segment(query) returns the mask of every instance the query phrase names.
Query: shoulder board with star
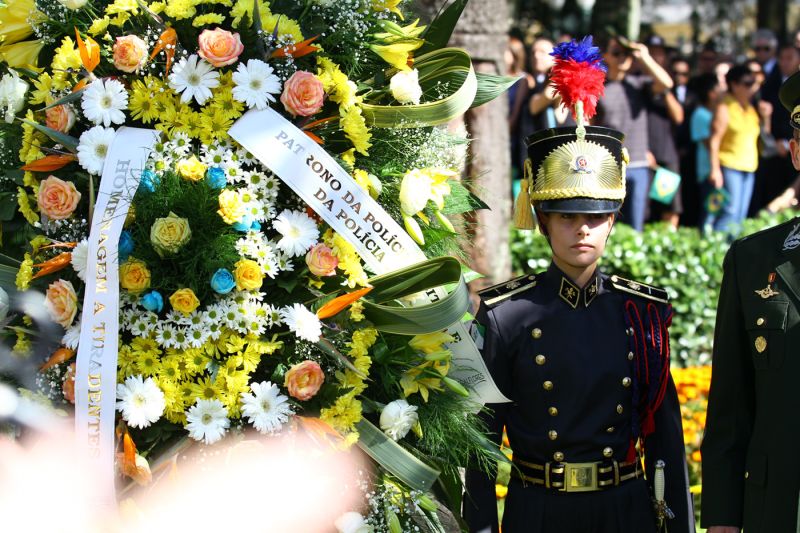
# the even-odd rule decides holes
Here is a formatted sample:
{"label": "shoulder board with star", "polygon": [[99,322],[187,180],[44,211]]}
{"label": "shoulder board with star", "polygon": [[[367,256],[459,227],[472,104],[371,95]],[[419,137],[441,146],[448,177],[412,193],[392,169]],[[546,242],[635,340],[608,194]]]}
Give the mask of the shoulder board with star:
{"label": "shoulder board with star", "polygon": [[653,286],[623,278],[617,275],[612,275],[609,279],[612,287],[620,291],[663,303],[668,303],[669,296],[666,290]]}
{"label": "shoulder board with star", "polygon": [[489,287],[478,292],[477,294],[485,305],[491,307],[515,295],[530,289],[536,286],[536,275],[531,274],[527,274]]}

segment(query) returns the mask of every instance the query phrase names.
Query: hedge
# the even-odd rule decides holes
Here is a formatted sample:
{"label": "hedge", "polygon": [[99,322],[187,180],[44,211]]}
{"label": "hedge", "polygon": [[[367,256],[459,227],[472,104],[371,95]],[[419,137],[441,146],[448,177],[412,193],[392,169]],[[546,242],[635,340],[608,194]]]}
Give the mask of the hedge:
{"label": "hedge", "polygon": [[[722,275],[722,263],[729,244],[729,237],[722,233],[702,234],[694,228],[680,228],[676,230],[662,223],[647,225],[642,234],[623,224],[615,224],[600,266],[604,272],[664,288],[669,292],[675,313],[671,330],[673,365],[680,366],[704,365],[710,363],[717,301]],[[512,267],[517,275],[544,270],[550,263],[550,249],[544,237],[536,231],[524,231],[513,229],[511,239]],[[766,215],[745,221],[740,237],[791,219],[794,213],[784,212],[776,215]]]}

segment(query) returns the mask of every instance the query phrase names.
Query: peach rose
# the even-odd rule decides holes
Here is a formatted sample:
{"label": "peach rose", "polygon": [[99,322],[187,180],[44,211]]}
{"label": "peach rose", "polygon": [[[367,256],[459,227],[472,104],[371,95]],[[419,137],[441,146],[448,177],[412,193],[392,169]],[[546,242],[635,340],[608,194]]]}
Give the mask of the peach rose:
{"label": "peach rose", "polygon": [[77,296],[71,282],[61,279],[51,283],[46,292],[45,306],[53,320],[60,324],[62,327],[67,328],[72,324],[77,312]]}
{"label": "peach rose", "polygon": [[237,61],[244,48],[238,33],[232,33],[226,30],[219,28],[212,30],[205,29],[198,37],[199,47],[198,54],[216,68],[232,64]]}
{"label": "peach rose", "polygon": [[322,243],[316,245],[306,254],[305,259],[308,267],[312,274],[319,276],[330,276],[334,275],[339,262],[337,257],[333,253],[331,249]]}
{"label": "peach rose", "polygon": [[67,105],[59,105],[49,108],[45,111],[46,115],[46,126],[52,129],[64,133],[68,133],[75,123],[75,114],[71,107]]}
{"label": "peach rose", "polygon": [[147,60],[148,54],[147,44],[139,37],[135,35],[125,35],[127,36],[117,37],[113,49],[113,62],[115,67],[124,72],[131,73],[136,71],[142,67]]}
{"label": "peach rose", "polygon": [[40,211],[45,215],[51,219],[58,220],[65,219],[72,215],[78,204],[81,196],[72,182],[66,182],[52,175],[40,183],[37,200]]}
{"label": "peach rose", "polygon": [[324,381],[324,374],[318,363],[308,360],[295,365],[286,373],[284,386],[288,389],[289,394],[293,397],[299,400],[304,401],[313,397],[319,390]]}
{"label": "peach rose", "polygon": [[283,92],[280,99],[287,111],[293,115],[310,116],[318,112],[322,108],[324,97],[324,90],[322,82],[312,73],[304,71],[296,71],[285,83]]}

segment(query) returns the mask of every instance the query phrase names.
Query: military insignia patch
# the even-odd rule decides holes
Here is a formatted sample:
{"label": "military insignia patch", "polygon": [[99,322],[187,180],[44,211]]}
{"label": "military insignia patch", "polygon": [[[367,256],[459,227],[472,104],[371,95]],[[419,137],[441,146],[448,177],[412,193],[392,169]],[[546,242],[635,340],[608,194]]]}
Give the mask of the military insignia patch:
{"label": "military insignia patch", "polygon": [[791,250],[797,248],[800,244],[800,224],[796,224],[786,238],[783,245],[783,251]]}
{"label": "military insignia patch", "polygon": [[591,157],[586,155],[581,154],[577,155],[573,161],[572,168],[573,172],[584,174],[590,174],[594,172],[594,165]]}
{"label": "military insignia patch", "polygon": [[755,347],[758,353],[762,353],[766,350],[767,346],[767,342],[765,338],[762,336],[758,336],[755,341]]}
{"label": "military insignia patch", "polygon": [[648,299],[668,304],[669,296],[666,290],[653,286],[623,278],[614,274],[610,279],[612,285],[615,289],[632,294],[635,294]]}
{"label": "military insignia patch", "polygon": [[800,105],[796,105],[798,106],[795,106],[791,114],[791,123],[794,128],[796,128],[800,129]]}

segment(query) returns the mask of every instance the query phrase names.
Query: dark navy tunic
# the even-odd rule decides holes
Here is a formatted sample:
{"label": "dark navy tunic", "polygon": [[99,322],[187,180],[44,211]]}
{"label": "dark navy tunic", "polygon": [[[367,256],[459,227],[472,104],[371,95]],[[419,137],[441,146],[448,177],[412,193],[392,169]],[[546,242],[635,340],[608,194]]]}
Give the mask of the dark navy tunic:
{"label": "dark navy tunic", "polygon": [[[492,438],[499,443],[504,425],[515,456],[534,463],[558,462],[577,463],[615,460],[621,463],[635,458],[637,441],[645,424],[645,469],[651,480],[656,459],[666,462],[666,501],[677,517],[669,521],[669,533],[694,532],[692,508],[688,488],[680,410],[675,389],[667,370],[663,370],[659,406],[649,417],[642,398],[648,394],[641,358],[649,356],[643,345],[658,346],[659,342],[668,343],[666,332],[671,310],[668,304],[651,296],[656,289],[597,273],[584,288],[577,287],[554,265],[538,276],[528,276],[481,293],[482,302],[475,321],[482,341],[482,354],[497,385],[512,402],[487,406],[494,411],[487,419]],[[598,492],[564,493],[512,479],[503,519],[503,533],[519,531],[598,531],[644,533],[655,531],[655,520],[648,482],[641,478]],[[464,513],[472,532],[496,526],[494,480],[480,472],[468,470]],[[660,346],[660,353],[668,355],[668,345]],[[650,395],[660,384],[650,384]],[[651,355],[650,373],[656,361]]]}

